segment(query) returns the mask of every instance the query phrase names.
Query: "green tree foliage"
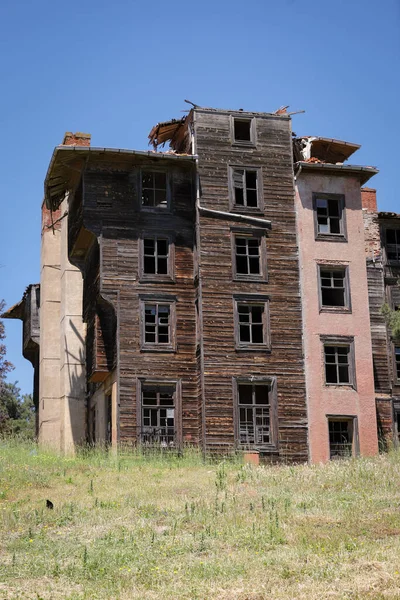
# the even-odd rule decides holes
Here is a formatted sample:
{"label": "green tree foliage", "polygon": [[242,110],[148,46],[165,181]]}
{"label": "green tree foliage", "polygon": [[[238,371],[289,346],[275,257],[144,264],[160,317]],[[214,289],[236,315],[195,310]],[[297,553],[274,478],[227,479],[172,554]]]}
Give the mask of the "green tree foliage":
{"label": "green tree foliage", "polygon": [[[14,367],[6,358],[6,347],[4,343],[5,335],[5,331],[3,322],[0,318],[0,394],[1,392],[1,388],[4,383],[6,374],[11,371]],[[3,311],[5,306],[4,300],[0,300],[0,315]]]}
{"label": "green tree foliage", "polygon": [[2,389],[0,393],[0,434],[5,435],[11,435],[18,434],[30,439],[35,438],[35,410],[32,395],[26,394],[21,396],[20,390],[15,383],[3,383]]}
{"label": "green tree foliage", "polygon": [[391,308],[388,304],[384,304],[381,309],[381,313],[385,318],[387,325],[391,332],[393,338],[400,338],[400,311],[396,311],[391,309]]}

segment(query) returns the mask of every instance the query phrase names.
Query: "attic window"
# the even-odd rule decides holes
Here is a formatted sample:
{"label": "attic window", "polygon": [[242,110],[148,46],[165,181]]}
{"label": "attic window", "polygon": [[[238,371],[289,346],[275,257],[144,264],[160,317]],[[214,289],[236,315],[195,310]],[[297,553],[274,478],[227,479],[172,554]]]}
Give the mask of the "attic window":
{"label": "attic window", "polygon": [[253,123],[254,119],[233,118],[233,139],[234,143],[242,144],[243,145],[254,144],[254,125]]}

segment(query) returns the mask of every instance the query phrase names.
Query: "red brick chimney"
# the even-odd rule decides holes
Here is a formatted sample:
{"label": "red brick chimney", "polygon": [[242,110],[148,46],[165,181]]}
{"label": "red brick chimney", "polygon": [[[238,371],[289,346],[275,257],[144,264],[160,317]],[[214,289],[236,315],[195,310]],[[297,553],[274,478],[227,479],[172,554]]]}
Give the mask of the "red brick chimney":
{"label": "red brick chimney", "polygon": [[83,146],[87,147],[90,146],[91,138],[91,134],[79,132],[74,133],[70,132],[66,132],[63,140],[62,145],[71,146]]}
{"label": "red brick chimney", "polygon": [[361,189],[361,193],[362,207],[366,209],[369,212],[377,212],[377,208],[376,189],[375,189],[365,187]]}

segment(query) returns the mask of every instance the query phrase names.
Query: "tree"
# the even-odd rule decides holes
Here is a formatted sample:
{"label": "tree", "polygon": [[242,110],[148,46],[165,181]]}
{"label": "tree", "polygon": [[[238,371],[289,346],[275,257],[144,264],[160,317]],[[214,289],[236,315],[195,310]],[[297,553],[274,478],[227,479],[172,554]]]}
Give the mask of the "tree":
{"label": "tree", "polygon": [[28,394],[21,396],[20,390],[17,386],[17,383],[3,383],[2,390],[0,394],[0,434],[5,435],[19,434],[32,439],[35,437],[35,410],[32,395]]}
{"label": "tree", "polygon": [[[0,318],[0,395],[2,392],[2,388],[5,383],[5,377],[7,373],[14,369],[14,367],[6,358],[6,347],[4,343],[5,335],[5,330],[3,321]],[[0,314],[2,314],[5,306],[4,300],[0,300]]]}
{"label": "tree", "polygon": [[381,309],[381,312],[385,319],[388,327],[390,331],[393,338],[396,339],[400,338],[400,310],[392,310],[388,304],[384,304]]}

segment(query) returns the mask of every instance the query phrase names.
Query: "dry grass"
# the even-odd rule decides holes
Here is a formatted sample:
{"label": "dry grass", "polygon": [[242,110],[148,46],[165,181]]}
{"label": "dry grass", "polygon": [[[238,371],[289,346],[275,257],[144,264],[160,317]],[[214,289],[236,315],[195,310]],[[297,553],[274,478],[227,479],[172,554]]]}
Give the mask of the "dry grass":
{"label": "dry grass", "polygon": [[[0,446],[0,599],[109,599],[248,600],[281,599],[400,599],[400,452],[372,459],[330,463],[324,467],[292,466],[249,468],[233,462],[203,464],[198,454],[190,453],[183,458],[122,453],[117,458],[99,450],[74,458],[64,458],[17,442],[2,442]],[[46,509],[46,498],[54,502],[54,510]]]}

